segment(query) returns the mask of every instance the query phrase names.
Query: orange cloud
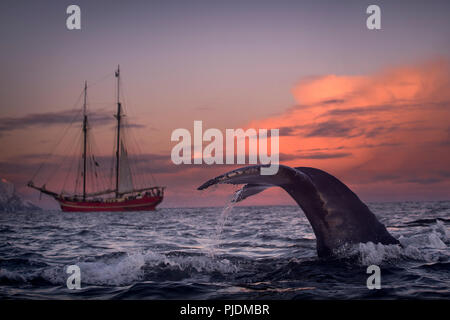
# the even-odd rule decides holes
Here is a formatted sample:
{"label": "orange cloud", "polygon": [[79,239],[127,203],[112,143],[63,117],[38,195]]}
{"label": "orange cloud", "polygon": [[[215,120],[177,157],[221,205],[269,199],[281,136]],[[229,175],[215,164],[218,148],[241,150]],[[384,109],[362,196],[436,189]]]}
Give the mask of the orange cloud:
{"label": "orange cloud", "polygon": [[406,194],[418,200],[425,198],[450,198],[450,166],[450,68],[447,60],[437,60],[414,66],[388,68],[376,74],[363,76],[345,76],[329,75],[302,80],[292,91],[298,105],[278,116],[252,122],[250,126],[260,128],[280,128],[280,145],[281,161],[290,165],[318,167],[330,171],[355,187],[364,190],[368,194],[388,195],[393,197],[392,191],[399,196]]}

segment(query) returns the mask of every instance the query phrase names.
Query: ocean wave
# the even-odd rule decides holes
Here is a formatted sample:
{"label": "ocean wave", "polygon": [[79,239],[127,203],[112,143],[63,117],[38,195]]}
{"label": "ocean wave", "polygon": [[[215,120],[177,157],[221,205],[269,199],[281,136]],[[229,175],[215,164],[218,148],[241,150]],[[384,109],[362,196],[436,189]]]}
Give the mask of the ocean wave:
{"label": "ocean wave", "polygon": [[450,223],[450,219],[440,218],[425,218],[421,219],[417,219],[406,223],[407,226],[424,226],[433,224],[438,223]]}
{"label": "ocean wave", "polygon": [[[129,285],[139,281],[158,280],[163,278],[169,280],[179,280],[185,278],[189,278],[196,275],[202,275],[211,276],[215,274],[223,275],[237,272],[239,268],[229,260],[225,258],[211,257],[207,255],[164,254],[149,251],[147,252],[123,253],[123,252],[101,256],[93,261],[83,261],[73,263],[80,267],[82,283],[86,285],[96,285],[119,286]],[[39,271],[33,272],[17,272],[4,269],[0,269],[0,284],[21,284],[30,283],[42,280],[54,285],[60,285],[65,286],[66,281],[69,276],[66,272],[68,265],[43,268]]]}
{"label": "ocean wave", "polygon": [[[235,207],[227,219],[227,211],[220,215],[220,209],[162,209],[155,213],[128,213],[121,216],[114,214],[64,214],[46,211],[32,215],[0,215],[6,232],[0,232],[0,298],[77,299],[139,299],[215,299],[283,299],[287,298],[324,299],[420,298],[449,298],[450,239],[448,218],[448,211],[438,210],[436,215],[431,215],[427,203],[415,208],[401,204],[379,204],[379,211],[385,214],[385,224],[391,227],[390,232],[401,241],[401,245],[390,246],[368,243],[342,249],[342,261],[317,258],[315,238],[307,219],[298,213],[298,207]],[[378,264],[382,269],[384,288],[377,293],[366,289],[367,265]],[[68,278],[67,267],[74,264],[81,268],[81,290],[68,290],[66,284]],[[61,229],[48,228],[50,221]],[[439,210],[443,203],[432,203]],[[407,224],[415,219],[417,225]]]}
{"label": "ocean wave", "polygon": [[18,272],[11,271],[4,269],[0,269],[0,284],[4,285],[9,284],[24,283],[28,281],[28,279]]}
{"label": "ocean wave", "polygon": [[[221,274],[234,273],[238,271],[238,267],[230,262],[228,259],[220,259],[203,255],[190,256],[188,255],[175,255],[161,254],[149,251],[147,252],[140,252],[123,254],[116,257],[105,257],[96,261],[81,262],[75,263],[80,267],[82,280],[82,283],[92,285],[110,285],[119,286],[128,285],[138,281],[142,281],[163,278],[188,278],[197,274],[210,275],[216,272]],[[48,269],[44,271],[44,277],[53,283],[65,283],[68,275],[60,268]]]}
{"label": "ocean wave", "polygon": [[0,268],[0,285],[16,285],[29,284],[36,285],[40,286],[51,285],[52,283],[46,279],[38,272],[27,273],[23,272],[13,271],[2,268]]}
{"label": "ocean wave", "polygon": [[430,233],[415,235],[408,237],[402,235],[399,239],[401,245],[384,245],[380,243],[376,244],[371,242],[365,243],[360,243],[356,245],[342,247],[335,252],[339,258],[357,258],[358,263],[363,266],[387,264],[392,264],[400,260],[413,260],[427,262],[435,262],[450,258],[450,255],[447,244],[449,241],[449,232],[442,221],[438,220]]}

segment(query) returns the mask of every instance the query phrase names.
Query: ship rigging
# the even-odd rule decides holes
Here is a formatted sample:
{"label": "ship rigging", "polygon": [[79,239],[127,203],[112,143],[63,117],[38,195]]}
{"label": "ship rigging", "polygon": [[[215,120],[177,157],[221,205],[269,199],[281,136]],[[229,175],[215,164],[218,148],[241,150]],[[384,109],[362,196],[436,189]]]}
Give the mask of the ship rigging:
{"label": "ship rigging", "polygon": [[[120,93],[120,67],[118,67],[114,74],[117,81],[116,88],[117,92],[116,101],[116,113],[114,116],[116,121],[114,181],[109,188],[98,191],[88,192],[88,180],[87,178],[89,174],[88,155],[89,146],[88,141],[90,125],[87,109],[87,92],[88,86],[86,81],[84,84],[83,97],[82,140],[82,153],[81,157],[82,165],[82,170],[77,176],[75,185],[78,186],[78,179],[81,174],[82,180],[82,185],[81,194],[76,192],[77,186],[73,194],[68,194],[62,191],[58,192],[47,189],[46,184],[39,186],[35,185],[32,179],[28,184],[28,186],[54,198],[59,204],[62,211],[81,212],[106,211],[146,211],[155,210],[157,205],[163,201],[165,187],[157,186],[146,186],[139,188],[135,187],[131,170],[126,141],[123,137],[124,130],[123,121],[124,116]],[[93,156],[94,168],[99,165]]]}

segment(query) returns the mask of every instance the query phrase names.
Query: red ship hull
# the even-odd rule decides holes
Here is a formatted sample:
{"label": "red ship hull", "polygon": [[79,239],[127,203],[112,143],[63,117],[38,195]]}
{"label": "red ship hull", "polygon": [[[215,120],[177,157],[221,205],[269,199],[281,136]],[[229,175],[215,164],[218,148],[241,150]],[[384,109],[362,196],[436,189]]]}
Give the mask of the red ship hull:
{"label": "red ship hull", "polygon": [[162,202],[163,198],[162,196],[145,196],[139,199],[127,199],[110,201],[76,200],[71,200],[60,198],[56,199],[59,203],[63,212],[115,212],[138,211],[154,211],[157,205]]}

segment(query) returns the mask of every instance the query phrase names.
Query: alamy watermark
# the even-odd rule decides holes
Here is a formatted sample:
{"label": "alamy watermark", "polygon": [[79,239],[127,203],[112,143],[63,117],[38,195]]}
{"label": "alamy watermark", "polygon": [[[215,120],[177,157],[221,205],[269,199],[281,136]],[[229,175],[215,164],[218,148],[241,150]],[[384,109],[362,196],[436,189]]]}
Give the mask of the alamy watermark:
{"label": "alamy watermark", "polygon": [[66,12],[69,15],[66,20],[66,26],[68,30],[80,30],[81,28],[81,10],[79,6],[77,5],[71,5],[67,7]]}
{"label": "alamy watermark", "polygon": [[367,18],[366,23],[366,25],[369,30],[380,30],[381,28],[381,10],[379,6],[377,5],[369,5],[366,10],[366,13],[371,15]]}
{"label": "alamy watermark", "polygon": [[[66,26],[68,30],[81,30],[81,9],[79,5],[72,4],[67,7],[66,12],[69,16],[66,19]],[[381,8],[377,5],[369,5],[366,10],[366,14],[370,14],[369,15],[366,20],[366,27],[370,30],[381,30]]]}
{"label": "alamy watermark", "polygon": [[[173,148],[171,154],[172,162],[177,165],[182,164],[246,164],[247,155],[248,153],[248,164],[261,164],[269,166],[261,168],[261,175],[273,175],[278,172],[279,164],[279,129],[257,129],[250,128],[244,131],[243,129],[225,129],[225,158],[224,155],[224,136],[220,130],[215,128],[206,129],[203,133],[203,125],[202,121],[194,121],[194,130],[193,139],[189,130],[182,128],[175,129],[172,133],[171,137],[171,141],[180,141]],[[203,150],[203,142],[211,142],[206,146]]]}
{"label": "alamy watermark", "polygon": [[79,266],[77,265],[69,265],[66,270],[66,273],[71,275],[67,278],[66,284],[68,289],[71,290],[77,289],[77,290],[81,289],[81,270]]}
{"label": "alamy watermark", "polygon": [[366,285],[369,290],[377,289],[381,289],[381,270],[379,266],[375,265],[369,265],[367,269],[367,274],[371,274],[367,279]]}

